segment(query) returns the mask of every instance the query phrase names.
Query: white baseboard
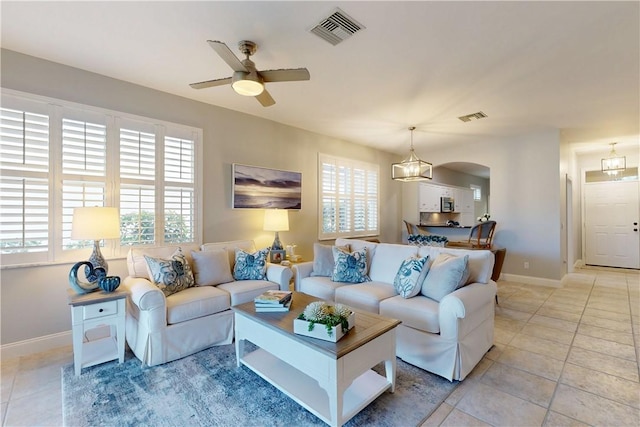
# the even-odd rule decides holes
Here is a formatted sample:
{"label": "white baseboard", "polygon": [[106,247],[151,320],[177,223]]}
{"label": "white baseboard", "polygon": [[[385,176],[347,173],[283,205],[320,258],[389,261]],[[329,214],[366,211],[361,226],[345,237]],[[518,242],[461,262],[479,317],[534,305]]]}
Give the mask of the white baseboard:
{"label": "white baseboard", "polygon": [[561,280],[549,279],[542,278],[529,276],[517,275],[513,274],[503,273],[500,278],[507,281],[520,283],[532,285],[552,287],[559,288],[563,286]]}
{"label": "white baseboard", "polygon": [[40,337],[4,345],[0,346],[0,356],[3,360],[46,351],[56,348],[72,345],[72,335],[71,331],[67,331],[59,333]]}

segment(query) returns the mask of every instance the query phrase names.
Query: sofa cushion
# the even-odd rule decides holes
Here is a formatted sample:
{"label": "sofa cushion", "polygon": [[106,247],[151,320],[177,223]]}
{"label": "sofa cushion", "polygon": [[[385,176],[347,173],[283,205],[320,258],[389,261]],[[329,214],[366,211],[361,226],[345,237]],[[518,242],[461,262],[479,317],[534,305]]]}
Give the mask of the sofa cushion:
{"label": "sofa cushion", "polygon": [[193,267],[196,284],[198,286],[203,286],[216,285],[233,281],[233,278],[230,269],[228,255],[226,251],[221,249],[206,251],[192,251]]}
{"label": "sofa cushion", "polygon": [[468,255],[469,257],[468,263],[470,274],[468,279],[468,283],[488,283],[492,276],[494,261],[494,254],[489,250],[474,250],[464,249],[429,247],[421,247],[418,252],[420,256],[425,256],[429,255],[430,259],[434,260],[438,254],[443,253],[459,256]]}
{"label": "sofa cushion", "polygon": [[439,316],[439,303],[433,300],[421,295],[409,299],[405,299],[399,295],[380,301],[379,314],[383,316],[402,320],[402,325],[416,329],[436,334],[440,333]]}
{"label": "sofa cushion", "polygon": [[167,296],[169,296],[190,287],[195,286],[195,280],[190,265],[179,247],[174,253],[170,259],[155,258],[145,255],[143,256],[147,262],[148,270],[148,274],[154,284]]}
{"label": "sofa cushion", "polygon": [[336,282],[353,283],[360,283],[370,281],[370,279],[367,273],[368,269],[367,254],[367,247],[353,252],[347,252],[334,245],[332,248],[335,264],[331,279]]}
{"label": "sofa cushion", "polygon": [[370,283],[357,284],[342,286],[336,289],[335,294],[335,302],[341,303],[351,307],[375,313],[379,313],[379,308],[380,302],[388,298],[393,297],[396,293],[394,287],[390,284],[379,282],[368,282]]}
{"label": "sofa cushion", "polygon": [[206,316],[230,309],[230,298],[228,293],[213,287],[191,287],[180,292],[173,294],[166,298],[167,320],[167,324],[175,324]]}
{"label": "sofa cushion", "polygon": [[[377,246],[380,244],[364,240],[354,239],[339,238],[335,240],[335,246],[343,246],[348,245],[350,249],[348,250],[353,251],[360,250],[367,247],[367,264],[369,268],[371,267],[373,258],[376,252]],[[369,274],[369,271],[366,272]]]}
{"label": "sofa cushion", "polygon": [[243,280],[218,285],[216,288],[226,292],[230,295],[232,307],[233,306],[248,302],[255,300],[253,299],[267,290],[278,290],[279,288],[278,284],[269,281],[261,280]]}
{"label": "sofa cushion", "polygon": [[424,295],[438,302],[447,295],[466,284],[469,276],[468,259],[468,254],[460,257],[449,254],[441,253],[436,258],[430,266],[429,271],[422,285],[421,292]]}
{"label": "sofa cushion", "polygon": [[412,256],[416,256],[418,252],[418,248],[414,246],[395,244],[382,243],[377,245],[369,271],[369,275],[373,281],[377,281],[384,282],[388,284],[393,284],[397,273],[403,261]]}
{"label": "sofa cushion", "polygon": [[[313,269],[310,275],[313,276],[323,276],[328,277],[332,276],[335,265],[332,247],[334,246],[314,243],[314,248]],[[347,252],[351,251],[349,245],[348,245],[338,247]]]}
{"label": "sofa cushion", "polygon": [[237,249],[241,249],[247,252],[252,253],[256,251],[255,243],[251,240],[238,240],[236,241],[221,242],[211,243],[206,243],[201,246],[202,251],[224,250],[227,252],[229,259],[229,264],[232,270],[235,264],[235,254]]}
{"label": "sofa cushion", "polygon": [[143,248],[131,248],[127,254],[127,265],[129,276],[150,279],[148,274],[147,263],[144,257],[146,255],[151,257],[167,259],[171,257],[178,247],[182,249],[188,261],[192,266],[191,251],[197,251],[200,247],[195,244],[179,244],[181,245]]}
{"label": "sofa cushion", "polygon": [[342,286],[348,286],[348,284],[332,281],[330,277],[314,276],[316,277],[305,277],[300,282],[298,291],[325,300],[334,301],[336,289]]}
{"label": "sofa cushion", "polygon": [[233,277],[237,280],[266,280],[266,274],[267,264],[266,260],[270,249],[266,248],[261,250],[251,253],[245,251],[241,249],[236,249],[236,256]]}
{"label": "sofa cushion", "polygon": [[413,256],[403,261],[397,272],[394,282],[394,287],[397,293],[404,298],[412,298],[421,292],[422,284],[428,272],[429,267],[427,262],[429,257],[415,257]]}

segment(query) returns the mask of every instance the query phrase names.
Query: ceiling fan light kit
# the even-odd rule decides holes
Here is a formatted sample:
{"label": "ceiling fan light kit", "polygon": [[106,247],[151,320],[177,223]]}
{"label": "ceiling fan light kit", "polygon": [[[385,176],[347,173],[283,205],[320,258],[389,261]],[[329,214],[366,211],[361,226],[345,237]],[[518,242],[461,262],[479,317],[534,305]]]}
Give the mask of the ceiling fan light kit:
{"label": "ceiling fan light kit", "polygon": [[264,86],[257,75],[258,74],[254,71],[250,73],[246,73],[239,71],[241,72],[234,72],[232,80],[232,87],[234,91],[240,95],[247,96],[256,96],[260,94],[264,91]]}
{"label": "ceiling fan light kit", "polygon": [[411,140],[410,153],[408,157],[399,163],[392,163],[392,179],[397,181],[408,182],[430,180],[432,179],[432,164],[428,162],[421,160],[415,153],[413,145],[413,132],[416,127],[409,127],[411,134]]}
{"label": "ceiling fan light kit", "polygon": [[257,47],[256,43],[246,40],[239,41],[238,48],[246,57],[241,62],[223,42],[208,40],[209,45],[234,72],[232,77],[205,81],[189,84],[194,89],[203,89],[227,84],[231,84],[234,91],[240,95],[255,97],[262,106],[267,107],[275,104],[275,100],[271,96],[265,87],[265,82],[281,82],[310,80],[310,73],[306,68],[292,69],[282,69],[258,71],[250,58],[256,51]]}
{"label": "ceiling fan light kit", "polygon": [[617,156],[617,153],[615,151],[615,147],[616,143],[610,143],[611,147],[611,151],[608,158],[603,158],[601,161],[601,169],[603,173],[607,173],[609,175],[616,175],[620,172],[626,170],[626,156]]}

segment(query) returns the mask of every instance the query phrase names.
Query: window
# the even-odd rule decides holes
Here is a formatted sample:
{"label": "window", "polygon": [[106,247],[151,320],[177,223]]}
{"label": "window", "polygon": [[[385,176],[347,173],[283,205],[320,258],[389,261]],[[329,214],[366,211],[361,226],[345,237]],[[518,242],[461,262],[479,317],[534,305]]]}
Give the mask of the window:
{"label": "window", "polygon": [[0,112],[0,247],[4,265],[78,260],[77,250],[92,247],[93,242],[71,240],[71,227],[74,208],[85,206],[114,206],[120,209],[121,236],[119,241],[112,240],[103,242],[105,256],[123,256],[131,246],[157,245],[198,242],[201,235],[200,163],[196,161],[201,146],[202,130],[45,98],[22,94],[12,91],[3,91]]}
{"label": "window", "polygon": [[318,172],[319,196],[319,239],[333,239],[339,237],[358,237],[379,235],[379,170],[378,165],[325,155],[319,154]]}
{"label": "window", "polygon": [[477,185],[471,184],[470,183],[470,187],[473,191],[473,197],[474,201],[480,201],[482,196],[482,194],[481,187]]}

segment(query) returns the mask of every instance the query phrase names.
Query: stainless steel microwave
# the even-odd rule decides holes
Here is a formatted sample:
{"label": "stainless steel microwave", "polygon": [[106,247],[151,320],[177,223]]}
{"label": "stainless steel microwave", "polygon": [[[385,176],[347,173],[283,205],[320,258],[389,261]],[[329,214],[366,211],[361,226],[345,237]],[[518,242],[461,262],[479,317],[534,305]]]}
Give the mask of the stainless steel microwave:
{"label": "stainless steel microwave", "polygon": [[441,212],[454,212],[454,199],[450,197],[441,197]]}

